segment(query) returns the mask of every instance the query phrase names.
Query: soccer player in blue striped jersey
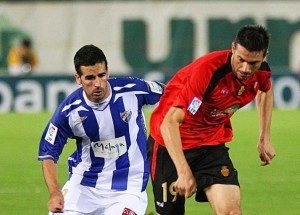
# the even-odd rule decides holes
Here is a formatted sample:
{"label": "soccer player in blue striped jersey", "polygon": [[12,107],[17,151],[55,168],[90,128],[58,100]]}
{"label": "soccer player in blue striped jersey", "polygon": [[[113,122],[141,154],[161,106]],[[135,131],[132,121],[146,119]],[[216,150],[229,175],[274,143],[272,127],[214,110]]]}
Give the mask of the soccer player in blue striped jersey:
{"label": "soccer player in blue striped jersey", "polygon": [[[156,104],[163,92],[164,87],[161,83],[148,81],[132,77],[125,77],[109,78],[108,66],[105,54],[97,47],[93,45],[86,45],[79,49],[73,58],[76,72],[75,77],[77,83],[81,86],[64,100],[59,106],[45,128],[40,141],[38,160],[42,160],[43,173],[50,195],[48,204],[49,214],[61,213],[69,215],[89,214],[102,215],[144,214],[147,207],[147,200],[146,187],[149,176],[149,165],[147,160],[145,119],[142,110],[142,106]],[[68,138],[76,139],[76,151],[68,158],[70,177],[61,190],[58,182],[56,166]]]}

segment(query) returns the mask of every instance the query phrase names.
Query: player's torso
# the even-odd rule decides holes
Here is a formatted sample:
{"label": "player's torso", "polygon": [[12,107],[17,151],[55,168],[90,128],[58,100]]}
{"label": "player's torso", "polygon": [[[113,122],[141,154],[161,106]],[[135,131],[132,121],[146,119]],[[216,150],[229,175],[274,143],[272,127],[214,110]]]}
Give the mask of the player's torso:
{"label": "player's torso", "polygon": [[132,140],[133,136],[130,136],[130,133],[136,131],[136,136],[140,128],[144,126],[141,112],[139,112],[136,96],[129,94],[123,95],[117,98],[115,93],[106,106],[98,109],[90,107],[86,105],[81,106],[70,113],[69,122],[70,126],[75,137],[82,139],[82,148],[86,147],[91,148],[95,157],[117,159],[125,153],[126,153],[131,144],[135,143],[135,140]]}
{"label": "player's torso", "polygon": [[88,186],[96,187],[101,183],[103,189],[116,189],[120,190],[127,189],[128,183],[129,172],[134,173],[138,176],[136,180],[131,180],[132,187],[141,186],[145,169],[144,162],[144,157],[146,157],[146,134],[144,118],[142,113],[139,109],[138,99],[135,94],[130,92],[117,94],[113,91],[112,95],[108,103],[100,108],[92,108],[84,103],[80,106],[69,113],[69,124],[73,134],[77,141],[77,151],[69,158],[69,163],[72,168],[72,174],[82,175],[82,180],[81,184]]}
{"label": "player's torso", "polygon": [[250,79],[245,82],[241,82],[235,78],[233,72],[229,72],[224,78],[220,79],[218,83],[214,89],[209,95],[205,95],[202,102],[201,106],[198,112],[195,116],[203,117],[211,123],[219,123],[223,122],[235,112],[239,109],[252,101],[255,97],[257,93],[259,81],[257,75],[252,76]]}

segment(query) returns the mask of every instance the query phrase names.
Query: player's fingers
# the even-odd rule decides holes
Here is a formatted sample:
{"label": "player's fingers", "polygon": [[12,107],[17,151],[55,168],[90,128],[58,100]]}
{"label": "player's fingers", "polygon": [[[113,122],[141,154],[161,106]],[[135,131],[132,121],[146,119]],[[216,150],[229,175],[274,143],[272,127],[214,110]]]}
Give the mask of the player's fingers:
{"label": "player's fingers", "polygon": [[185,190],[184,190],[179,186],[178,182],[175,182],[174,187],[175,190],[178,195],[182,195],[183,197],[185,194]]}
{"label": "player's fingers", "polygon": [[261,166],[265,166],[271,164],[272,160],[275,156],[275,153],[270,153],[266,152],[264,153],[260,156],[261,162],[262,160]]}
{"label": "player's fingers", "polygon": [[63,213],[63,211],[59,209],[57,209],[52,212],[54,213]]}
{"label": "player's fingers", "polygon": [[194,186],[190,187],[190,188],[186,190],[185,194],[185,198],[189,198],[195,194],[197,190],[197,187],[195,186]]}
{"label": "player's fingers", "polygon": [[261,166],[264,166],[269,164],[270,162],[270,160],[266,153],[262,153],[261,155],[260,153],[260,159],[262,162],[261,161]]}
{"label": "player's fingers", "polygon": [[263,166],[269,165],[271,163],[263,161],[262,161],[260,165]]}
{"label": "player's fingers", "polygon": [[58,213],[62,213],[63,211],[64,206],[64,202],[56,199],[52,200],[50,200],[48,204],[48,207],[49,211]]}
{"label": "player's fingers", "polygon": [[186,198],[189,198],[193,196],[195,194],[197,190],[193,190],[195,191],[190,192],[189,196]]}
{"label": "player's fingers", "polygon": [[268,152],[266,153],[270,159],[271,161],[276,155],[276,153],[274,152]]}

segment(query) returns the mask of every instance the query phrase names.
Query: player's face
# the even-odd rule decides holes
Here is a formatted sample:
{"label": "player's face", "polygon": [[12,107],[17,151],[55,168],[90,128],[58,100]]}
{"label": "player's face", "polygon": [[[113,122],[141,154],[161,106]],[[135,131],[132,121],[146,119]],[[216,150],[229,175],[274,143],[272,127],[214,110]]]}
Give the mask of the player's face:
{"label": "player's face", "polygon": [[76,80],[77,83],[82,85],[84,91],[88,99],[93,102],[98,103],[102,101],[108,97],[110,93],[110,88],[108,82],[109,73],[104,62],[102,63],[98,63],[92,66],[81,66],[82,75],[80,77],[77,73],[75,76]]}
{"label": "player's face", "polygon": [[252,76],[255,71],[258,70],[262,63],[265,57],[263,51],[255,51],[251,52],[249,51],[241,45],[240,44],[234,45],[236,44],[232,43],[232,53],[233,53],[231,61],[232,70],[236,77],[238,79],[242,81],[247,79]]}

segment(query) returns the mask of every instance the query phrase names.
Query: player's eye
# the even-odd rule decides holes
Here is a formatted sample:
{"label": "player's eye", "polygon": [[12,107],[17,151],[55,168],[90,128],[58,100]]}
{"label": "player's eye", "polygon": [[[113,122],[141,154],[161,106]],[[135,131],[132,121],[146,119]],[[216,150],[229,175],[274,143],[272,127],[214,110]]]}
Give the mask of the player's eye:
{"label": "player's eye", "polygon": [[85,79],[88,80],[94,80],[95,78],[95,76],[91,75],[87,76],[85,76]]}

